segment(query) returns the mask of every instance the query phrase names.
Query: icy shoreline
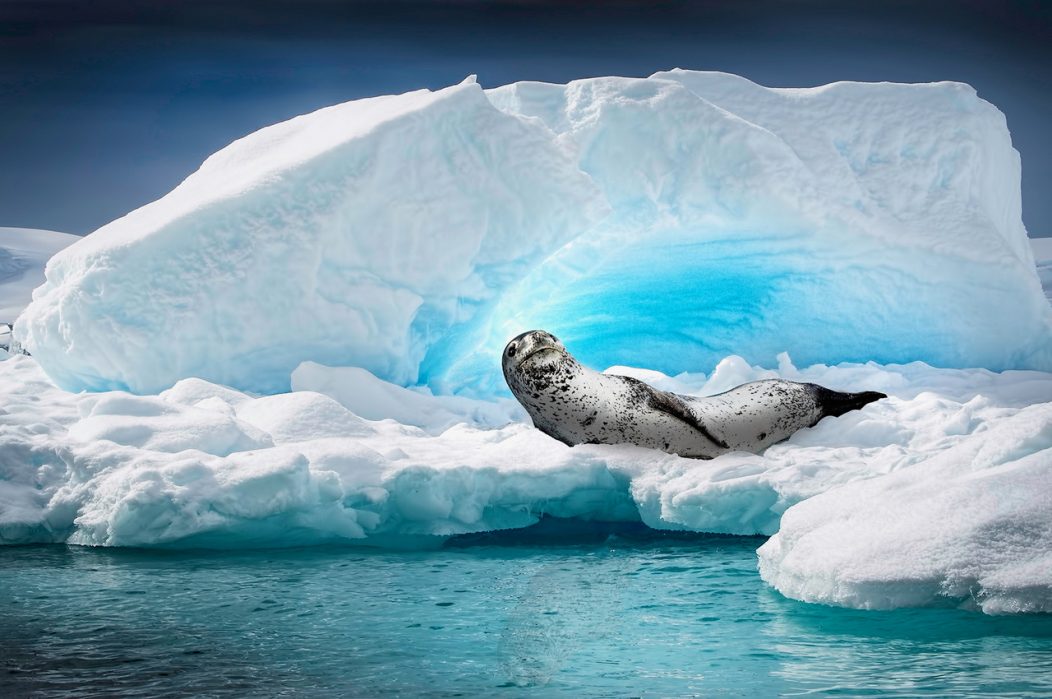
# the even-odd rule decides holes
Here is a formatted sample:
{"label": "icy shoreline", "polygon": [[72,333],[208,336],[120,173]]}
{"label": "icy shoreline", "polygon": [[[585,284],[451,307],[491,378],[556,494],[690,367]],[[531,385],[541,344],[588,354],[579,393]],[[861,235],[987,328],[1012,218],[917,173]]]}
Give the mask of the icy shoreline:
{"label": "icy shoreline", "polygon": [[[0,361],[0,382],[9,389],[0,400],[0,540],[4,543],[59,542],[106,546],[235,548],[307,545],[335,541],[386,547],[434,546],[437,537],[529,526],[543,515],[589,520],[642,521],[649,527],[719,533],[775,535],[760,550],[761,574],[788,597],[859,607],[973,603],[987,611],[1052,611],[1052,566],[1043,565],[1052,550],[1047,473],[1052,464],[1052,402],[1052,373],[935,369],[922,364],[815,366],[799,370],[783,355],[778,369],[764,370],[730,356],[710,375],[664,376],[651,371],[614,368],[674,391],[712,393],[747,380],[778,375],[852,390],[864,388],[887,391],[892,398],[801,432],[762,455],[731,454],[706,463],[628,446],[563,446],[525,423],[516,404],[442,397],[385,383],[365,372],[305,365],[298,374],[337,397],[365,400],[381,394],[400,409],[400,420],[365,420],[325,394],[309,391],[258,397],[192,378],[154,397],[118,392],[72,394],[57,388],[28,356]],[[1003,532],[1019,532],[1006,546]]]}

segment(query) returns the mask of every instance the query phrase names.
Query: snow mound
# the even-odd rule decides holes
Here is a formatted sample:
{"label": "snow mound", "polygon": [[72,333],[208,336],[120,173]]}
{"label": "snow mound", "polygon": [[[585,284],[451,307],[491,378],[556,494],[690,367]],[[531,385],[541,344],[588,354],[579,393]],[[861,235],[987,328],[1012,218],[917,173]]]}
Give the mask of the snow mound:
{"label": "snow mound", "polygon": [[0,323],[12,323],[31,301],[33,289],[45,282],[44,268],[48,260],[57,252],[79,240],[78,236],[53,231],[22,228],[0,227]]}
{"label": "snow mound", "polygon": [[[1052,508],[1052,373],[935,369],[927,365],[846,364],[799,369],[783,354],[775,370],[751,366],[740,357],[726,357],[711,375],[666,376],[651,370],[616,368],[670,390],[703,395],[749,380],[777,376],[848,390],[878,389],[891,397],[803,431],[761,455],[733,453],[705,462],[629,446],[591,445],[567,447],[515,418],[506,403],[435,396],[394,386],[362,372],[307,363],[296,370],[295,385],[314,389],[257,397],[198,379],[186,379],[158,396],[138,396],[121,391],[73,394],[55,387],[31,357],[12,357],[0,367],[0,543],[58,542],[113,546],[241,548],[303,545],[331,541],[390,547],[433,546],[452,535],[528,526],[544,515],[590,520],[642,522],[653,528],[775,536],[760,549],[762,575],[783,593],[804,600],[863,607],[973,603],[988,612],[1052,611]],[[401,419],[366,419],[340,404],[373,406],[373,397]]]}
{"label": "snow mound", "polygon": [[768,89],[728,74],[673,71],[646,79],[598,78],[563,84],[518,83],[484,92],[476,83],[341,104],[264,129],[225,148],[165,197],[110,224],[53,258],[43,286],[16,326],[16,334],[54,380],[67,389],[157,391],[191,375],[258,393],[288,390],[290,373],[302,362],[359,367],[396,385],[426,384],[439,393],[494,395],[504,391],[496,355],[509,337],[534,326],[553,330],[590,366],[630,363],[667,373],[707,371],[729,353],[765,365],[786,349],[805,364],[874,360],[992,368],[1052,369],[1052,309],[1043,296],[1020,216],[1020,164],[1002,114],[964,84],[835,84],[813,89]]}
{"label": "snow mound", "polygon": [[407,389],[381,380],[366,370],[355,367],[328,367],[312,362],[304,362],[292,373],[292,387],[294,391],[314,391],[328,395],[341,405],[362,417],[372,420],[391,419],[403,424],[416,426],[431,432],[440,432],[457,423],[467,423],[482,427],[499,427],[514,421],[527,421],[529,416],[515,399],[500,399],[494,402],[485,402],[457,396],[435,396],[425,388]]}
{"label": "snow mound", "polygon": [[924,605],[940,599],[977,606],[988,613],[1052,611],[1052,473],[1052,404],[1047,403],[1023,409],[979,430],[973,413],[961,419],[961,430],[972,433],[949,448],[903,470],[868,481],[852,483],[799,504],[786,513],[779,532],[759,549],[761,576],[783,594],[800,600],[874,609]]}

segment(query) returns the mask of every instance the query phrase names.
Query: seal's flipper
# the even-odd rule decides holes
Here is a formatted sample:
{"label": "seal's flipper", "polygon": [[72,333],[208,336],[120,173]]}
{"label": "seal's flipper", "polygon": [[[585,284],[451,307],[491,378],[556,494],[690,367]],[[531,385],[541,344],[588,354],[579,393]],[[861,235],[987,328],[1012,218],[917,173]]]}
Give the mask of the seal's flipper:
{"label": "seal's flipper", "polygon": [[704,437],[723,449],[730,449],[728,444],[714,436],[689,408],[686,402],[679,395],[651,388],[651,394],[648,404],[654,409],[670,415],[682,421],[702,433]]}
{"label": "seal's flipper", "polygon": [[886,398],[886,394],[874,391],[868,391],[856,393],[848,393],[831,390],[816,384],[811,384],[816,402],[821,410],[823,416],[833,416],[838,417],[848,412],[859,409],[872,402]]}

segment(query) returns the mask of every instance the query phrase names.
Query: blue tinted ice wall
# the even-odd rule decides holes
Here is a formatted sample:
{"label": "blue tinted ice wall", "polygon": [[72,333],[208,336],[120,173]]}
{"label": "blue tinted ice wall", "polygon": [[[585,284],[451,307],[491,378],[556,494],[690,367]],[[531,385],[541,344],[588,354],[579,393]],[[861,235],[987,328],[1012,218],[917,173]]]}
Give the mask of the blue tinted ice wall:
{"label": "blue tinted ice wall", "polygon": [[397,384],[427,383],[438,390],[486,394],[503,390],[498,354],[508,337],[535,326],[552,330],[583,361],[596,367],[630,363],[671,373],[708,370],[727,353],[768,364],[783,350],[799,362],[924,360],[937,365],[1052,369],[1052,311],[1041,293],[1020,216],[1020,164],[1001,113],[964,84],[912,85],[840,83],[813,89],[768,89],[727,74],[674,71],[646,79],[598,78],[561,85],[520,83],[484,92],[470,81],[450,89],[351,102],[264,129],[220,151],[168,196],[97,231],[58,256],[16,331],[52,377],[68,388],[155,390],[192,375],[257,391],[282,391],[299,361],[361,366]]}
{"label": "blue tinted ice wall", "polygon": [[528,327],[545,327],[555,332],[581,360],[598,368],[628,363],[667,372],[706,371],[730,353],[770,366],[782,350],[801,363],[853,361],[904,362],[920,360],[943,366],[1049,368],[1050,306],[1041,300],[1020,215],[1018,154],[1013,150],[1003,116],[963,84],[900,85],[843,83],[806,90],[769,90],[733,75],[676,71],[644,81],[609,78],[558,85],[521,83],[489,91],[490,99],[503,110],[543,120],[604,192],[614,212],[599,225],[554,254],[502,297],[482,337],[465,338],[459,357],[434,353],[429,358],[451,389],[481,378],[479,389],[488,390],[486,367],[505,339]]}

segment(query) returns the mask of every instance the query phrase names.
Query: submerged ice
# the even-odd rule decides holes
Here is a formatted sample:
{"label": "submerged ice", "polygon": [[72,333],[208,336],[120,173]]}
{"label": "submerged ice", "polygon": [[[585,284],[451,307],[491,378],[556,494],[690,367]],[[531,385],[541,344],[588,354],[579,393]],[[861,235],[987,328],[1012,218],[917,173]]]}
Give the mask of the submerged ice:
{"label": "submerged ice", "polygon": [[507,338],[533,326],[553,329],[587,365],[629,363],[670,373],[708,371],[729,353],[767,365],[783,350],[805,363],[875,360],[993,368],[1052,368],[1052,311],[1043,296],[1020,216],[1020,165],[1002,114],[965,84],[835,84],[813,89],[768,89],[727,74],[674,71],[646,79],[596,78],[563,85],[520,83],[485,91],[471,80],[451,88],[348,102],[263,129],[222,149],[169,195],[109,224],[55,257],[15,333],[53,379],[66,389],[157,391],[191,375],[261,393],[289,389],[291,372],[302,362],[361,367],[396,385],[426,384],[439,393],[503,393],[496,357]]}
{"label": "submerged ice", "polygon": [[[762,577],[796,599],[869,608],[952,603],[995,612],[1052,611],[1052,309],[1042,291],[1050,255],[1038,254],[1039,278],[1020,218],[1019,165],[1002,114],[962,84],[900,85],[843,83],[805,90],[767,89],[731,75],[673,71],[644,79],[598,78],[561,85],[520,83],[484,92],[476,83],[343,104],[264,129],[222,149],[168,196],[115,221],[56,255],[15,332],[33,354],[0,363],[0,543],[57,542],[104,546],[271,547],[338,541],[377,546],[432,546],[451,535],[527,526],[543,516],[643,523],[652,528],[773,536],[759,551]],[[507,338],[533,326],[553,329],[584,364],[639,378],[667,391],[706,396],[761,377],[813,382],[844,391],[880,390],[891,398],[799,432],[760,455],[731,452],[707,463],[629,446],[564,445],[531,428],[521,407],[503,394],[498,354]]]}

